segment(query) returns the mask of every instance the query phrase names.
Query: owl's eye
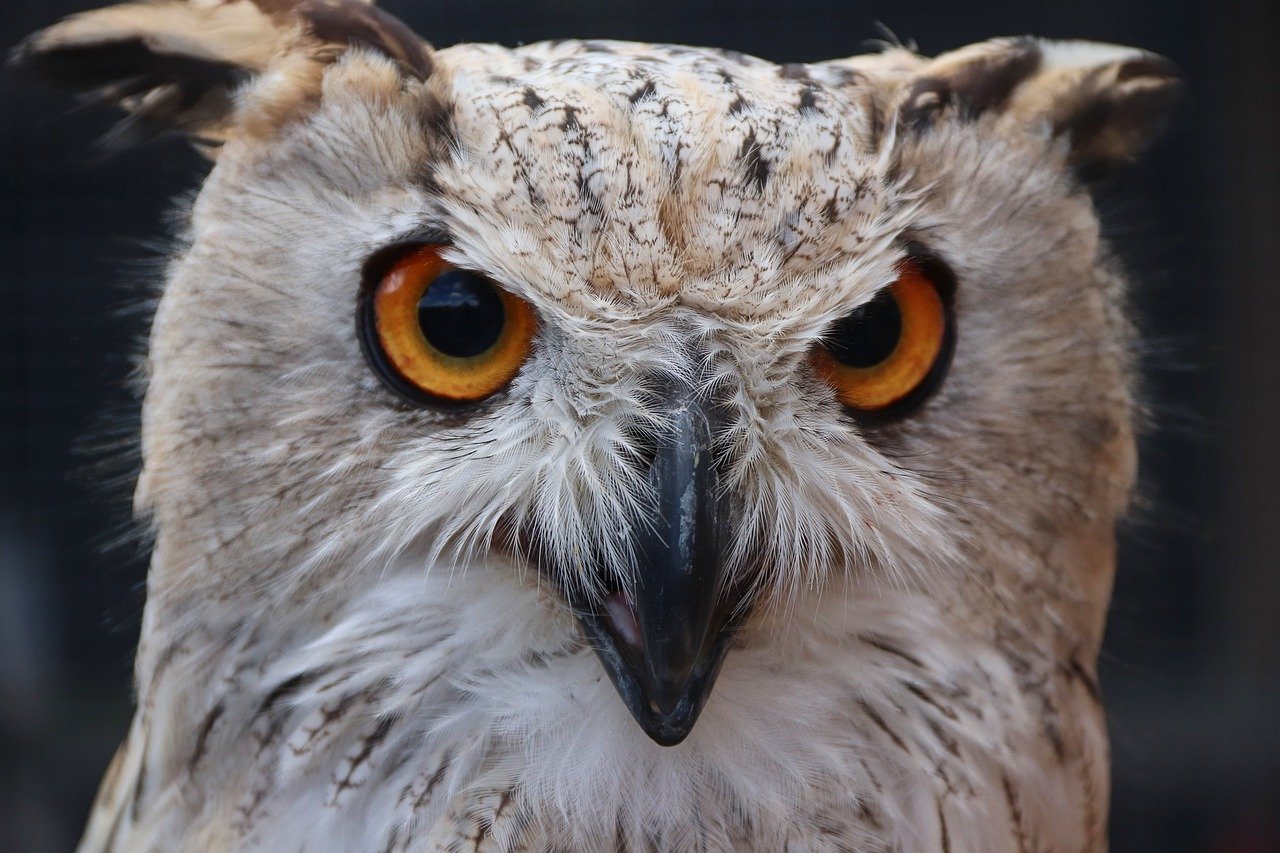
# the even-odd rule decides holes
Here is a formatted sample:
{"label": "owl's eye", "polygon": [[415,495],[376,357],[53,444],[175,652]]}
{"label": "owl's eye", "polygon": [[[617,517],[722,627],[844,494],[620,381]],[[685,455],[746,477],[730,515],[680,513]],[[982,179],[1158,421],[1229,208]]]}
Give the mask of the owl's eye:
{"label": "owl's eye", "polygon": [[480,401],[500,391],[515,377],[530,352],[537,320],[530,305],[481,275],[452,266],[440,258],[441,245],[417,246],[396,259],[371,287],[362,306],[363,344],[371,362],[392,389],[417,401],[463,403]]}
{"label": "owl's eye", "polygon": [[835,323],[814,355],[815,370],[832,386],[843,404],[857,412],[877,415],[901,413],[924,398],[945,373],[950,352],[951,334],[949,312],[938,278],[925,264],[910,259],[899,266],[898,279],[888,288]]}

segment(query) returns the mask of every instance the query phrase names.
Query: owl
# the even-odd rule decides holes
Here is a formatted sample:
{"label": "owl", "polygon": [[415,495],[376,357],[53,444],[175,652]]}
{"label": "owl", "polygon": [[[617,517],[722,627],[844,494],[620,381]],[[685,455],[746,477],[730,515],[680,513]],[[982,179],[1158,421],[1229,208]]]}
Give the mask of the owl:
{"label": "owl", "polygon": [[74,15],[19,47],[17,61],[126,112],[110,139],[118,144],[178,129],[209,155],[212,170],[183,210],[148,342],[136,511],[154,537],[136,674],[136,718],[104,778],[82,850],[782,850],[1009,851],[1105,849],[1110,762],[1095,666],[1115,564],[1115,530],[1135,478],[1133,359],[1123,271],[1101,236],[1090,183],[1133,159],[1162,126],[1178,84],[1168,62],[1140,50],[1093,43],[1000,38],[928,58],[902,47],[832,61],[779,65],[729,50],[606,41],[434,47],[387,13],[355,0],[150,0]]}

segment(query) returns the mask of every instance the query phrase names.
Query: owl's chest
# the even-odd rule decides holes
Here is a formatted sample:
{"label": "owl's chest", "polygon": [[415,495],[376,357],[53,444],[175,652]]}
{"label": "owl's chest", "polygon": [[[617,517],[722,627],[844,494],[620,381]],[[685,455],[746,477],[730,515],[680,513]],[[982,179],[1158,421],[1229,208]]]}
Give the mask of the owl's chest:
{"label": "owl's chest", "polygon": [[379,621],[380,629],[343,620],[259,670],[241,669],[240,682],[208,704],[186,701],[178,751],[200,750],[198,760],[170,773],[171,786],[147,782],[140,822],[234,839],[236,845],[269,849],[443,849],[465,841],[480,849],[818,849],[987,850],[1101,846],[1107,793],[1105,736],[1091,681],[1064,662],[947,631],[945,616],[924,606],[867,609],[855,616],[856,631],[816,623],[812,635],[745,643],[731,652],[714,695],[689,740],[670,749],[652,743],[637,729],[590,650],[566,626],[538,619],[536,603],[507,601],[506,631],[473,631],[467,607],[450,618]]}

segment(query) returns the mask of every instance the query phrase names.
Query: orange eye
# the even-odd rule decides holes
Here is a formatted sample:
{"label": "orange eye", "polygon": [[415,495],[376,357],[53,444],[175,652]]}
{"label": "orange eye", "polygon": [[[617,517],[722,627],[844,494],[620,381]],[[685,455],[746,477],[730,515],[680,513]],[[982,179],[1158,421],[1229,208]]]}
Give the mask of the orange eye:
{"label": "orange eye", "polygon": [[440,258],[441,246],[431,245],[413,248],[394,263],[371,290],[362,308],[365,351],[391,389],[411,399],[460,403],[480,401],[500,391],[514,378],[529,355],[537,321],[531,306],[477,273],[454,267]]}
{"label": "orange eye", "polygon": [[918,402],[940,379],[949,356],[951,333],[947,306],[933,276],[918,261],[906,261],[899,268],[899,275],[893,285],[837,322],[814,354],[815,370],[834,388],[843,404],[862,413],[887,413]]}

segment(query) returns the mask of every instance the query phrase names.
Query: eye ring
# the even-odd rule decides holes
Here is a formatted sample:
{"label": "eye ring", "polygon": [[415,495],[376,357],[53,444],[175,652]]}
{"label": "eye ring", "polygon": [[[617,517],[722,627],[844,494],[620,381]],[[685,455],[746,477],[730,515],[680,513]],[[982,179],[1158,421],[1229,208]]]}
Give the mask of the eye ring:
{"label": "eye ring", "polygon": [[834,389],[840,402],[855,414],[875,418],[901,417],[917,408],[938,385],[948,369],[954,344],[954,326],[951,300],[953,280],[944,266],[930,258],[914,257],[900,263],[896,281],[877,296],[835,323],[819,346],[814,349],[812,360],[815,371]]}
{"label": "eye ring", "polygon": [[378,263],[359,305],[360,340],[368,361],[387,387],[408,400],[422,404],[474,404],[498,393],[513,380],[529,356],[537,326],[536,314],[528,303],[479,274],[451,265],[440,256],[444,246],[434,244],[409,247]]}

